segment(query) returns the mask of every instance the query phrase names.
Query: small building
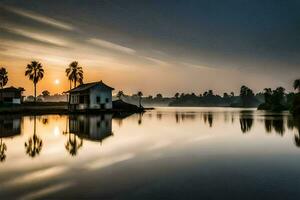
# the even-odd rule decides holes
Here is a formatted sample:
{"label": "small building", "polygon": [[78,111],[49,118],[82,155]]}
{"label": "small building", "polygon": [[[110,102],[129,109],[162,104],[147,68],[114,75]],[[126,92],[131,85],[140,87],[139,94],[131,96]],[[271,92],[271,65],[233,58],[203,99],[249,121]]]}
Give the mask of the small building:
{"label": "small building", "polygon": [[22,92],[25,90],[22,88],[8,87],[6,88],[0,89],[0,103],[9,104],[21,104],[23,100]]}
{"label": "small building", "polygon": [[96,82],[84,84],[79,85],[79,86],[68,91],[69,95],[69,109],[72,110],[96,109],[112,109],[112,92],[113,88],[105,84],[101,81],[100,82]]}

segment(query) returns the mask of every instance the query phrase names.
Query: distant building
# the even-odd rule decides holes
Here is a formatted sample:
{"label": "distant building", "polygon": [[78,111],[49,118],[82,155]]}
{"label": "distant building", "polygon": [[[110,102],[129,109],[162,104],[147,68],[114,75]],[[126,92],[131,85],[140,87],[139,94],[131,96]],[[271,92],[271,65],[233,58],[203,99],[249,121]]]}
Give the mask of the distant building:
{"label": "distant building", "polygon": [[79,86],[68,91],[70,100],[69,101],[69,109],[74,110],[95,109],[112,109],[112,90],[114,90],[115,89],[109,86],[108,86],[101,81],[100,82],[96,82],[84,84],[79,85]]}
{"label": "distant building", "polygon": [[96,116],[78,115],[70,116],[69,121],[69,132],[75,134],[81,138],[84,139],[101,142],[105,139],[111,136],[112,136],[112,114],[104,114],[106,115]]}
{"label": "distant building", "polygon": [[21,104],[23,100],[22,92],[25,90],[22,88],[8,87],[6,88],[0,89],[0,103],[11,104]]}

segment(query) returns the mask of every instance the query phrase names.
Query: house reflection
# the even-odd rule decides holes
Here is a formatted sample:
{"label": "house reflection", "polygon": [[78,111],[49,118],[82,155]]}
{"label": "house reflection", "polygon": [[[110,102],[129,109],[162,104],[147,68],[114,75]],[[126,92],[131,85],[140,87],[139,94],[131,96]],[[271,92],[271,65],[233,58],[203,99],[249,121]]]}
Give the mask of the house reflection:
{"label": "house reflection", "polygon": [[105,139],[113,135],[112,132],[112,114],[107,114],[103,115],[96,116],[82,115],[73,115],[69,117],[69,132],[78,136],[79,138],[88,140],[101,142]]}
{"label": "house reflection", "polygon": [[14,137],[15,136],[20,135],[21,131],[21,117],[16,116],[12,116],[2,115],[0,117],[0,138],[10,137]]}
{"label": "house reflection", "polygon": [[20,116],[13,116],[1,115],[0,118],[0,162],[4,162],[6,160],[6,156],[7,146],[4,140],[4,138],[11,138],[21,134],[21,123],[22,121]]}

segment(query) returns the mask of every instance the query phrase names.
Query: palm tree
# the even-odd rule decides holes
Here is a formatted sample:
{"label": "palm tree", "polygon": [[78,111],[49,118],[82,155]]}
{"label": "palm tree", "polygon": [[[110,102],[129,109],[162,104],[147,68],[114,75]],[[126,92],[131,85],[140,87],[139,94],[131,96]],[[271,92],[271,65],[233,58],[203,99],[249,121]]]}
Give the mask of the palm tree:
{"label": "palm tree", "polygon": [[119,100],[121,100],[122,96],[124,96],[124,92],[122,91],[118,91],[117,95],[116,95]]}
{"label": "palm tree", "polygon": [[3,142],[2,141],[2,137],[0,140],[0,162],[4,162],[6,158],[5,150],[6,151],[7,151],[7,147],[5,143]]}
{"label": "palm tree", "polygon": [[137,94],[139,98],[139,107],[142,107],[141,102],[143,94],[140,90]]}
{"label": "palm tree", "polygon": [[8,71],[7,73],[6,68],[2,67],[0,69],[0,85],[1,89],[7,84],[8,80]]}
{"label": "palm tree", "polygon": [[33,81],[34,85],[34,100],[36,103],[36,86],[39,81],[43,79],[44,75],[44,72],[42,64],[36,61],[32,61],[30,65],[29,63],[26,68],[25,75],[26,76],[32,81]]}
{"label": "palm tree", "polygon": [[293,86],[296,91],[297,89],[300,94],[300,79],[296,79],[294,82]]}
{"label": "palm tree", "polygon": [[74,86],[75,88],[78,81],[81,85],[83,82],[83,71],[81,66],[79,66],[77,61],[74,61],[70,63],[68,67],[65,71],[69,81],[70,81],[70,88],[71,90],[72,81],[74,81]]}
{"label": "palm tree", "polygon": [[[69,155],[76,156],[78,151],[83,145],[83,141],[81,138],[79,143],[78,141],[77,143],[77,136],[74,134],[69,133],[69,137],[67,142],[65,146],[66,150],[71,154]],[[70,136],[73,135],[73,137]]]}
{"label": "palm tree", "polygon": [[29,138],[28,142],[25,142],[25,144],[26,154],[27,154],[31,157],[33,158],[34,157],[40,153],[42,149],[43,143],[41,139],[36,135],[36,116],[34,116],[34,132],[33,136]]}

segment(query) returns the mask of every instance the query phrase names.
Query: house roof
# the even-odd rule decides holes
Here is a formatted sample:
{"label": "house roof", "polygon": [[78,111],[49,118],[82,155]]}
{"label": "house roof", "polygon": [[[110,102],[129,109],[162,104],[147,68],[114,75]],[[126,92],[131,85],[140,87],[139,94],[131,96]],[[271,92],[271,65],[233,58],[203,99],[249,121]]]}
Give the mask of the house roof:
{"label": "house roof", "polygon": [[7,87],[7,88],[0,89],[0,92],[21,92],[25,90],[22,88],[16,88],[12,86],[11,87]]}
{"label": "house roof", "polygon": [[95,82],[83,84],[80,85],[75,88],[72,89],[68,91],[66,91],[66,93],[79,92],[88,90],[94,87],[94,86],[98,86],[97,85],[102,87],[103,88],[111,90],[113,90],[115,89],[105,84],[101,81],[99,82]]}

